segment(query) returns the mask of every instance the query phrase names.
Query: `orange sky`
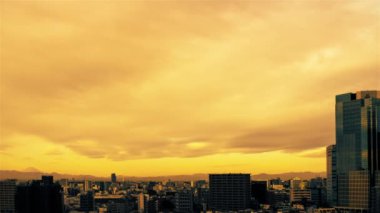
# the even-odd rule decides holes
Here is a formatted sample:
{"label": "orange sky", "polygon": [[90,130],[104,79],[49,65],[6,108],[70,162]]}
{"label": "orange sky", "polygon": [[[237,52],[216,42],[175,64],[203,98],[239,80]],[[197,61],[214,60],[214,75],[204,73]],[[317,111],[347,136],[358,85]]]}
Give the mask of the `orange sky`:
{"label": "orange sky", "polygon": [[375,0],[353,1],[171,1],[54,1],[1,1],[1,120],[0,169],[22,170],[31,166],[43,171],[107,176],[111,171],[120,174],[142,176],[220,172],[274,173],[292,171],[325,171],[325,146],[334,143],[334,96],[340,93],[379,88],[380,82],[380,2]]}

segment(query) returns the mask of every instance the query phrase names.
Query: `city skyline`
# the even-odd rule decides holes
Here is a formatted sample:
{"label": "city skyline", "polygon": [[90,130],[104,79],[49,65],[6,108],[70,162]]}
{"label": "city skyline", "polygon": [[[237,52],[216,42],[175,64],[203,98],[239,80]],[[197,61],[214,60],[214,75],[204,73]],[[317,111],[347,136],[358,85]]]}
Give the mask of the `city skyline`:
{"label": "city skyline", "polygon": [[335,95],[364,90],[379,90],[380,81],[379,56],[379,3],[374,1],[349,1],[342,4],[331,2],[266,1],[242,2],[191,1],[175,2],[170,1],[114,2],[18,2],[2,1],[0,108],[0,170],[22,170],[32,167],[45,172],[52,172],[106,176],[112,173],[136,176],[146,176],[236,172],[241,173],[274,173],[306,171],[320,172],[326,170],[325,147],[335,142]]}

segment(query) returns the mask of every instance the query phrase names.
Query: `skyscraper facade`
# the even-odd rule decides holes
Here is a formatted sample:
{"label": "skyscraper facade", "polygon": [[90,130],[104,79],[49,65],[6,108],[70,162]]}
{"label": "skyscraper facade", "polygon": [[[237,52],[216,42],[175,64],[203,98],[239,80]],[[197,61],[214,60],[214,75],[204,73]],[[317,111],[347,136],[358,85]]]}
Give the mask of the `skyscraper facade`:
{"label": "skyscraper facade", "polygon": [[115,173],[112,173],[111,176],[111,181],[112,183],[116,183],[117,182],[117,178]]}
{"label": "skyscraper facade", "polygon": [[329,205],[334,206],[336,205],[337,194],[336,165],[336,145],[332,145],[328,146],[326,151],[327,163],[327,187],[326,185],[327,191],[327,201]]}
{"label": "skyscraper facade", "polygon": [[81,211],[90,212],[88,211],[93,211],[95,207],[95,204],[94,195],[93,191],[88,191],[80,195],[80,207]]}
{"label": "skyscraper facade", "polygon": [[210,206],[213,211],[234,211],[243,210],[249,208],[250,203],[251,189],[251,185],[250,174],[209,174],[210,199]]}
{"label": "skyscraper facade", "polygon": [[0,213],[15,213],[15,204],[16,184],[16,180],[3,180],[1,181],[0,182]]}
{"label": "skyscraper facade", "polygon": [[146,195],[142,193],[140,193],[137,200],[138,202],[138,212],[140,213],[144,213],[146,208],[147,195]]}
{"label": "skyscraper facade", "polygon": [[193,211],[193,194],[191,190],[179,190],[175,195],[175,212],[182,213],[192,213]]}
{"label": "skyscraper facade", "polygon": [[380,199],[377,194],[380,165],[380,140],[380,91],[359,91],[361,92],[336,95],[336,159],[337,191],[337,198],[336,207],[344,209],[353,209],[371,212],[379,212],[380,209],[376,209],[376,202]]}
{"label": "skyscraper facade", "polygon": [[251,184],[251,196],[260,204],[266,204],[267,202],[267,185],[268,185],[267,181],[252,181]]}

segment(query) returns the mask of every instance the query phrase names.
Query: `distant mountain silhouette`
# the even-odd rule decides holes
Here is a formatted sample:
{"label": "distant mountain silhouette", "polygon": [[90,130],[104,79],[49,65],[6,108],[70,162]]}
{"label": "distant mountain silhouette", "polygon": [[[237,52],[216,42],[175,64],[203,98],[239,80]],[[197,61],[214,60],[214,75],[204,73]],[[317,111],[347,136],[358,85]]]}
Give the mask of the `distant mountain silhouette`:
{"label": "distant mountain silhouette", "polygon": [[41,179],[42,174],[43,175],[53,175],[55,180],[64,179],[75,179],[79,180],[84,179],[99,180],[103,180],[107,178],[93,176],[91,175],[79,175],[63,174],[52,172],[54,173],[47,173],[39,171],[31,172],[20,171],[12,170],[0,170],[0,179],[11,179],[24,180],[28,180]]}
{"label": "distant mountain silhouette", "polygon": [[257,174],[256,176],[254,173],[252,179],[255,180],[265,180],[277,178],[279,177],[280,178],[283,180],[287,180],[291,179],[295,177],[298,177],[302,179],[309,179],[317,177],[320,177],[325,178],[326,176],[326,172],[288,172],[290,173],[271,174],[264,174],[266,173]]}
{"label": "distant mountain silhouette", "polygon": [[[77,175],[54,173],[48,173],[42,172],[34,168],[26,168],[27,171],[5,170],[0,170],[0,179],[12,179],[25,180],[40,179],[42,175],[53,175],[55,180],[64,179],[68,179],[85,180],[83,179],[92,180],[110,180],[110,177],[100,177],[89,175]],[[194,174],[192,175],[181,175],[161,176],[141,177],[118,175],[117,177],[118,181],[164,181],[168,180],[179,181],[204,180],[208,180],[208,174]],[[253,180],[265,180],[269,179],[280,178],[286,180],[296,177],[303,179],[310,179],[316,177],[326,177],[326,172],[288,172],[290,173],[271,174],[267,174],[263,173],[259,174],[253,174],[252,177]]]}
{"label": "distant mountain silhouette", "polygon": [[33,167],[29,167],[21,171],[26,172],[36,172],[39,173],[37,172],[43,173],[41,171]]}

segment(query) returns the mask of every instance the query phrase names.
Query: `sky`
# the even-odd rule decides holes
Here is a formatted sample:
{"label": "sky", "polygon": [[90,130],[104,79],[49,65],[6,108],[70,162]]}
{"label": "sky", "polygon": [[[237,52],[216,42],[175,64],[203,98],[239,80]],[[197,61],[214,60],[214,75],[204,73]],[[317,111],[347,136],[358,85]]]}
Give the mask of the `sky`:
{"label": "sky", "polygon": [[106,176],[113,172],[124,175],[143,176],[207,173],[240,172],[256,174],[308,171],[318,172],[326,170],[325,147],[335,143],[335,94],[380,88],[380,2],[373,0],[354,1],[296,0],[219,1],[215,0],[179,1],[7,1],[1,1],[0,142],[0,170],[22,170],[33,168],[41,171]]}

